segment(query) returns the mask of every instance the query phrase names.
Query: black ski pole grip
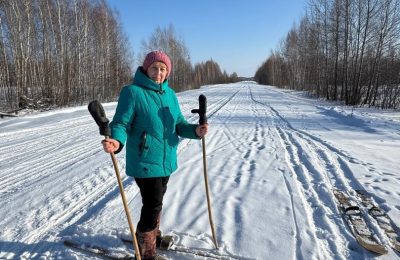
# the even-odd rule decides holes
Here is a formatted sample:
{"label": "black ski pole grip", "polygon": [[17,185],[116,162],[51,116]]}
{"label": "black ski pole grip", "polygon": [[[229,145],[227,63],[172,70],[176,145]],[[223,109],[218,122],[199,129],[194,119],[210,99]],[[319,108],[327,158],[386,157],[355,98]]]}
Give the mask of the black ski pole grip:
{"label": "black ski pole grip", "polygon": [[194,109],[190,111],[193,113],[198,113],[199,115],[199,124],[202,125],[207,123],[207,118],[206,114],[207,108],[207,100],[206,98],[203,94],[199,96],[199,109]]}
{"label": "black ski pole grip", "polygon": [[90,102],[88,106],[89,111],[96,123],[99,127],[100,133],[100,135],[106,136],[110,136],[111,135],[111,131],[109,127],[109,121],[106,116],[104,109],[100,102],[96,100]]}

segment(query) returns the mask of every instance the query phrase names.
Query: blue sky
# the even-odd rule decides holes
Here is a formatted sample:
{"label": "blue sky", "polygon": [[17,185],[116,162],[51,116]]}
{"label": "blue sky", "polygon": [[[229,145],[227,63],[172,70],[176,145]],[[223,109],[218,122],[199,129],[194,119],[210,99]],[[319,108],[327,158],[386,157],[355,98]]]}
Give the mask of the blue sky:
{"label": "blue sky", "polygon": [[119,12],[123,28],[129,39],[135,55],[140,53],[142,39],[147,41],[157,27],[166,28],[171,24],[175,27],[178,36],[184,40],[186,46],[189,50],[192,64],[212,59],[218,63],[222,70],[226,70],[228,74],[235,72],[240,76],[253,76],[257,69],[266,59],[272,50],[276,49],[280,42],[305,13],[307,0],[174,0],[167,1],[155,0],[107,0],[110,6]]}

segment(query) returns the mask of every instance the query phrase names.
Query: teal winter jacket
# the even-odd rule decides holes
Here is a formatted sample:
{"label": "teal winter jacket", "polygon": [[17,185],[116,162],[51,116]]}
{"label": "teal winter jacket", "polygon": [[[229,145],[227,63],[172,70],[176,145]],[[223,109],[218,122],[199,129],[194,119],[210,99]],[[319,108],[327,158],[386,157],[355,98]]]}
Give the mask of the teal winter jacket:
{"label": "teal winter jacket", "polygon": [[178,101],[174,91],[169,87],[167,79],[162,84],[158,84],[152,80],[143,72],[140,66],[135,73],[133,84],[125,87],[121,90],[115,115],[110,125],[111,128],[112,138],[120,141],[121,147],[126,146],[126,171],[127,175],[140,178],[164,177],[168,176],[177,169],[177,148],[179,141],[179,136],[194,139],[199,139],[195,132],[197,125],[188,123],[181,113]]}

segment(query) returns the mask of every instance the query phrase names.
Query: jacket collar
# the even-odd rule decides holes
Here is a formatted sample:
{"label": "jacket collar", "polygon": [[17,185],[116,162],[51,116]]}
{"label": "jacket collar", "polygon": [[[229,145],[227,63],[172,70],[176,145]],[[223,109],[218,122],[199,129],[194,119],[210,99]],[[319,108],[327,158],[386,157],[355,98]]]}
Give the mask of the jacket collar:
{"label": "jacket collar", "polygon": [[163,93],[168,86],[168,80],[166,79],[163,83],[159,84],[158,84],[147,76],[144,72],[141,66],[137,68],[134,78],[133,83],[135,85],[137,85],[143,88],[152,90],[154,91]]}

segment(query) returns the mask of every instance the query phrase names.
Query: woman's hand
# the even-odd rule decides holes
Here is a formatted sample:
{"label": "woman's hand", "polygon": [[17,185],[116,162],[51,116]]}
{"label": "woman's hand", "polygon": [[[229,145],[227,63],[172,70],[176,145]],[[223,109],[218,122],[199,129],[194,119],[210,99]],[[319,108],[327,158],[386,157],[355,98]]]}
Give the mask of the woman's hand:
{"label": "woman's hand", "polygon": [[103,148],[106,153],[113,153],[117,151],[119,149],[120,145],[119,141],[118,141],[114,139],[108,138],[109,139],[102,140],[102,142]]}
{"label": "woman's hand", "polygon": [[199,136],[201,138],[205,136],[208,132],[208,124],[202,124],[204,125],[199,125],[197,126],[195,131],[196,131],[197,136]]}

